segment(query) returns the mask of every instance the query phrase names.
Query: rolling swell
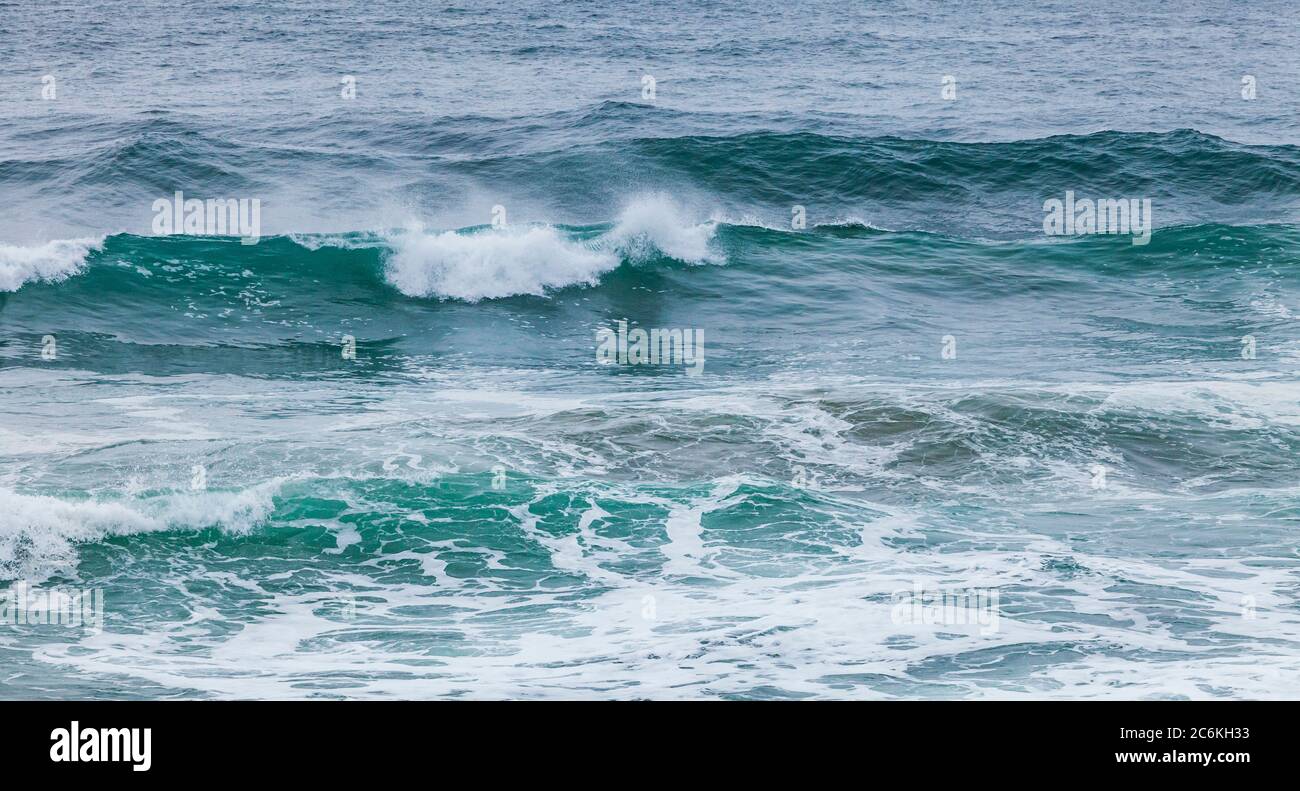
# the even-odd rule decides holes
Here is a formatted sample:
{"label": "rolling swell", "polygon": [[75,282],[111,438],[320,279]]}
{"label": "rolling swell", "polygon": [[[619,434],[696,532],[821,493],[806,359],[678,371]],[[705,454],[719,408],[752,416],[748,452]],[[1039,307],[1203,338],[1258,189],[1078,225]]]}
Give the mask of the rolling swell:
{"label": "rolling swell", "polygon": [[[263,376],[400,373],[413,363],[589,368],[593,331],[621,319],[707,329],[717,371],[739,366],[778,370],[792,358],[865,370],[896,370],[895,354],[916,360],[916,336],[939,335],[958,321],[983,330],[989,344],[1037,346],[1041,341],[1015,339],[1033,328],[1005,326],[988,313],[990,304],[1027,315],[1070,318],[1088,334],[1062,334],[1051,342],[1097,364],[1137,339],[1161,368],[1176,368],[1179,356],[1214,357],[1235,338],[1285,324],[1291,315],[1284,298],[1300,276],[1300,227],[1289,225],[1203,225],[1158,229],[1146,246],[1135,246],[1127,236],[1021,240],[981,240],[914,231],[885,231],[852,221],[791,232],[759,225],[693,221],[662,200],[648,199],[615,221],[593,226],[555,225],[278,236],[248,246],[233,238],[111,236],[99,243],[67,243],[11,257],[9,277],[18,290],[0,293],[0,317],[8,331],[0,346],[0,365],[21,365],[51,332],[67,343],[57,366],[90,366],[102,372],[190,373],[236,371]],[[338,345],[351,334],[367,352],[352,364],[342,361]],[[774,320],[786,328],[778,335],[755,336]],[[855,339],[869,332],[878,342],[868,346]],[[624,374],[638,378],[658,375],[643,369]],[[990,371],[1009,363],[989,358]]]}
{"label": "rolling swell", "polygon": [[[817,224],[803,231],[786,230],[755,222],[708,221],[691,224],[669,209],[674,225],[624,220],[592,226],[528,225],[500,231],[484,226],[444,231],[406,230],[274,236],[248,246],[235,237],[113,235],[104,239],[56,240],[43,245],[0,247],[0,292],[54,293],[75,305],[80,292],[135,291],[148,302],[184,291],[187,284],[217,286],[225,279],[250,278],[281,285],[274,297],[285,299],[295,283],[310,282],[320,289],[350,291],[360,300],[393,289],[408,297],[473,302],[519,296],[546,296],[568,288],[591,288],[616,269],[631,277],[650,274],[659,266],[726,263],[743,270],[747,258],[761,252],[784,253],[814,252],[862,254],[846,267],[881,265],[913,253],[956,260],[983,255],[1000,261],[1041,260],[1041,268],[1082,269],[1101,275],[1140,276],[1175,271],[1208,273],[1296,255],[1300,226],[1284,224],[1235,226],[1216,223],[1158,229],[1149,244],[1134,248],[1128,236],[1087,236],[1062,239],[982,240],[918,231],[895,231],[878,228],[855,219]],[[452,279],[458,274],[466,278],[501,278],[482,293]],[[591,267],[529,275],[530,270],[546,270],[576,256]],[[411,270],[432,269],[423,279]],[[807,273],[792,265],[790,276]],[[463,265],[473,271],[454,272]]]}
{"label": "rolling swell", "polygon": [[[791,129],[722,134],[710,124],[682,120],[685,114],[612,104],[576,114],[560,113],[499,124],[480,117],[409,117],[355,129],[356,120],[336,119],[324,129],[270,128],[232,139],[229,130],[196,119],[147,117],[108,125],[88,120],[49,130],[68,144],[14,149],[0,160],[0,177],[13,186],[18,216],[52,214],[48,184],[59,184],[61,200],[86,201],[85,212],[130,233],[147,233],[150,202],[179,188],[210,195],[261,196],[268,233],[281,234],[318,229],[336,232],[407,224],[414,216],[436,227],[465,227],[484,221],[493,202],[512,206],[515,221],[588,225],[610,221],[610,207],[643,192],[670,191],[694,210],[732,217],[755,216],[772,225],[789,226],[791,205],[805,205],[811,222],[832,223],[855,217],[885,228],[1014,239],[1041,231],[1041,202],[1070,190],[1080,195],[1151,197],[1158,225],[1294,221],[1300,204],[1300,148],[1289,145],[1245,145],[1189,129],[1160,132],[1109,131],[1007,142],[977,143]],[[573,135],[589,128],[604,130],[587,138],[601,142],[573,145]],[[670,134],[646,137],[645,126],[661,123]]]}
{"label": "rolling swell", "polygon": [[1226,218],[1265,222],[1294,217],[1300,190],[1300,149],[1294,146],[1245,146],[1189,129],[1162,133],[1104,132],[1001,143],[969,143],[866,136],[838,136],[804,132],[630,139],[544,153],[460,161],[450,166],[488,183],[550,183],[562,171],[582,189],[597,191],[607,172],[631,174],[623,188],[641,181],[675,183],[738,207],[779,207],[788,223],[788,206],[801,203],[825,221],[855,210],[890,228],[1022,234],[1040,230],[1042,200],[1071,191],[1109,196],[1143,195],[1161,206],[1161,225],[1186,224]]}

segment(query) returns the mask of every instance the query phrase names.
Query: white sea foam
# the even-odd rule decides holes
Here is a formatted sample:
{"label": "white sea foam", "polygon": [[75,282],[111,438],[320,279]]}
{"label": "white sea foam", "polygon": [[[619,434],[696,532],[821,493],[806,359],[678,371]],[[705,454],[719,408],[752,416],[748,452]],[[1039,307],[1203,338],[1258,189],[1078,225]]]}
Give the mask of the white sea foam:
{"label": "white sea foam", "polygon": [[390,282],[407,296],[454,298],[469,302],[520,295],[545,295],[546,289],[578,285],[594,285],[602,274],[616,267],[619,261],[614,254],[568,240],[552,226],[504,229],[464,234],[452,231],[432,235],[409,231],[394,240],[395,253],[388,262],[387,275]]}
{"label": "white sea foam", "polygon": [[93,238],[51,240],[42,244],[27,246],[0,244],[0,292],[17,290],[27,282],[36,281],[58,282],[79,273],[84,266],[88,255],[102,247],[103,237],[97,239]]}
{"label": "white sea foam", "polygon": [[[349,423],[322,434],[382,481],[426,469],[441,453],[397,430],[368,443],[364,431],[415,417],[460,448],[486,447],[514,459],[499,511],[482,523],[478,497],[461,502],[456,485],[429,490],[429,508],[406,515],[399,542],[388,541],[392,517],[410,508],[344,474],[337,489],[310,484],[312,497],[346,502],[348,515],[301,518],[292,527],[326,527],[337,543],[305,563],[320,585],[285,586],[285,565],[244,557],[217,571],[203,553],[171,553],[165,567],[121,564],[123,579],[193,576],[216,581],[215,587],[177,585],[167,601],[189,616],[140,614],[141,622],[64,642],[16,635],[55,675],[64,669],[224,697],[299,698],[321,688],[346,697],[736,697],[770,689],[808,697],[956,696],[975,697],[1283,697],[1296,695],[1300,627],[1289,591],[1293,568],[1252,538],[1236,556],[1148,557],[1128,550],[1158,531],[1178,531],[1188,541],[1268,522],[1242,491],[1216,493],[1211,522],[1182,519],[1186,493],[1162,501],[1124,488],[1122,475],[1098,494],[1071,455],[1020,449],[1033,465],[1060,463],[1062,484],[1050,499],[1012,497],[997,514],[1024,527],[1004,535],[920,505],[869,499],[887,488],[847,491],[835,478],[881,480],[870,442],[852,434],[862,420],[836,404],[901,403],[940,422],[977,428],[982,420],[955,406],[966,386],[934,381],[923,388],[856,378],[811,384],[792,379],[713,392],[556,395],[488,389],[483,381],[403,394],[379,423]],[[778,455],[829,472],[829,482],[786,498],[788,479],[747,473],[710,477],[664,463],[686,485],[645,484],[645,474],[596,477],[576,453],[574,409],[587,433],[598,425],[612,467],[621,455],[619,437],[644,433],[630,418],[696,430],[725,414]],[[214,519],[201,499],[182,494],[78,504],[54,500],[64,541],[158,529],[200,529]],[[996,631],[894,619],[895,595],[920,583],[929,591],[997,590],[1003,603]],[[1199,404],[1152,399],[1136,385],[998,381],[977,389],[1065,396],[1074,411],[1146,411],[1148,401],[1176,414]],[[1054,523],[1043,513],[1083,503],[1099,517],[1094,531],[1066,539],[1043,534]],[[49,500],[31,498],[17,507],[0,496],[0,512],[18,522]],[[966,496],[961,479],[938,476],[935,485],[955,502]],[[259,605],[232,612],[224,589],[236,586]],[[1229,382],[1214,391],[1243,400],[1256,386]],[[249,516],[230,502],[244,493],[215,494],[219,508]],[[546,468],[574,460],[576,476],[555,478]],[[1131,654],[1164,655],[1155,674]],[[918,478],[899,478],[899,489],[916,495]],[[544,584],[531,583],[519,570],[550,574]],[[487,464],[464,464],[483,473],[477,485],[487,490]],[[244,424],[224,418],[224,432],[234,435]],[[224,516],[220,528],[239,530],[239,519]],[[1194,620],[1207,626],[1189,633],[1177,625]],[[1228,650],[1242,642],[1255,646],[1248,655]]]}
{"label": "white sea foam", "polygon": [[710,248],[716,223],[694,224],[684,218],[680,209],[664,196],[650,195],[632,201],[607,233],[590,240],[573,239],[554,226],[527,226],[465,232],[426,233],[416,228],[396,235],[390,241],[393,252],[387,263],[387,280],[407,296],[450,298],[470,302],[520,295],[545,295],[548,290],[576,286],[592,286],[626,259],[637,263],[658,254],[689,263],[720,263],[723,258]]}
{"label": "white sea foam", "polygon": [[[890,543],[909,523],[906,512],[863,525],[860,542],[847,530],[815,533],[824,553],[782,552],[779,564],[758,554],[752,542],[703,518],[747,502],[737,487],[762,481],[733,477],[686,501],[666,501],[637,488],[593,486],[574,500],[576,532],[543,526],[533,506],[554,499],[557,489],[546,485],[510,511],[525,539],[545,550],[550,565],[590,594],[558,579],[526,592],[531,618],[513,626],[521,592],[489,574],[467,580],[447,574],[448,561],[464,562],[467,552],[500,559],[500,551],[450,540],[389,552],[359,567],[322,568],[321,587],[284,586],[275,574],[239,575],[205,570],[207,578],[248,591],[263,605],[233,628],[211,628],[229,618],[202,591],[184,590],[185,604],[196,617],[159,622],[157,627],[84,636],[78,643],[42,643],[37,658],[92,674],[124,674],[163,686],[234,698],[294,698],[309,694],[313,682],[348,697],[594,698],[747,696],[767,687],[809,697],[879,697],[897,694],[1006,698],[1180,696],[1286,697],[1296,691],[1294,647],[1300,624],[1289,611],[1288,569],[1228,559],[1153,562],[1086,550],[1031,532],[1014,551],[987,548],[971,553],[922,552]],[[950,623],[900,622],[892,618],[895,594],[920,582],[932,590],[1002,590],[1009,602],[992,634]],[[655,542],[631,541],[602,527],[611,516],[595,502],[678,504]],[[1133,580],[1168,591],[1170,612],[1150,609],[1127,583]],[[429,646],[449,634],[482,650],[441,652],[435,665],[427,662]],[[1222,635],[1258,645],[1247,664],[1214,642]],[[1132,651],[1153,655],[1178,648],[1156,674],[1128,658]],[[423,578],[413,582],[389,575],[393,561],[419,565]],[[1204,618],[1208,628],[1188,635],[1176,627],[1180,615]],[[955,670],[933,677],[916,673],[916,666],[953,664]],[[376,638],[377,625],[412,636],[408,641]],[[1024,658],[1045,654],[1059,657],[1023,671]],[[1066,556],[1078,562],[1064,575],[1048,562]],[[1241,617],[1242,597],[1253,597],[1254,617]]]}
{"label": "white sea foam", "polygon": [[738,216],[722,213],[715,213],[712,219],[716,223],[735,226],[757,228],[784,233],[801,233],[808,229],[839,229],[858,228],[881,231],[893,231],[855,215],[840,216],[820,222],[807,222],[807,228],[797,228],[793,226],[789,217],[782,217],[778,220],[772,220],[750,213],[742,214]]}
{"label": "white sea foam", "polygon": [[102,499],[66,500],[50,496],[21,494],[9,489],[0,489],[0,580],[41,577],[76,564],[76,545],[120,535],[130,535],[173,529],[200,529],[218,527],[229,532],[242,533],[264,520],[273,508],[273,498],[285,479],[275,479],[249,488],[235,491],[196,491],[121,500]]}
{"label": "white sea foam", "polygon": [[379,233],[370,232],[310,233],[288,233],[287,238],[294,243],[305,249],[313,252],[325,248],[333,248],[347,250],[364,249],[373,247],[384,238]]}
{"label": "white sea foam", "polygon": [[721,263],[723,259],[711,246],[717,222],[692,223],[684,217],[681,209],[667,196],[660,194],[649,194],[632,201],[621,213],[614,227],[607,235],[607,241],[624,255],[634,260],[650,257],[656,252],[686,263]]}

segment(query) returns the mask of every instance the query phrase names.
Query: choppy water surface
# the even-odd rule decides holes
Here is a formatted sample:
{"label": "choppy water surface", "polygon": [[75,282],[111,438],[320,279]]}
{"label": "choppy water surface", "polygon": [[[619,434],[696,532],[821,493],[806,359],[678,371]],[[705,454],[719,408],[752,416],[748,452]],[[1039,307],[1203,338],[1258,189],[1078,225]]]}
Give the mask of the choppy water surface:
{"label": "choppy water surface", "polygon": [[[1287,6],[1169,5],[1153,11],[1002,4],[534,4],[225,4],[183,14],[164,4],[108,2],[94,8],[0,3],[0,448],[0,585],[8,592],[102,590],[103,628],[0,623],[2,697],[760,697],[1296,697],[1300,692],[1300,329],[1300,112],[1292,92],[1300,33]],[[1078,196],[1151,199],[1155,229],[1146,245],[1126,235],[1045,237],[1043,201]],[[174,195],[260,199],[261,238],[153,234],[154,201]],[[702,331],[704,366],[601,364],[597,332],[620,326]],[[943,594],[977,594],[976,623],[910,605]],[[1257,97],[1242,99],[1242,75],[1256,77]],[[956,76],[956,99],[941,97],[943,75]],[[356,98],[341,97],[342,76],[355,76]]]}

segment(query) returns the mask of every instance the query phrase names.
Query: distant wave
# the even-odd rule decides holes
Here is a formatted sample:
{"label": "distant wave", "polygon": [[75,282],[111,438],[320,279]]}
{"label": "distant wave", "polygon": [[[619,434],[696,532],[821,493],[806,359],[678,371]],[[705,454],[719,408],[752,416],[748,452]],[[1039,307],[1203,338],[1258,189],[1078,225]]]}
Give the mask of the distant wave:
{"label": "distant wave", "polygon": [[[504,122],[478,117],[398,117],[361,129],[347,116],[325,120],[325,130],[267,129],[262,139],[230,141],[192,119],[142,118],[84,132],[84,158],[51,158],[31,152],[0,161],[0,178],[11,184],[18,210],[10,240],[35,217],[65,217],[80,224],[60,234],[69,237],[124,228],[145,231],[150,202],[173,188],[204,196],[262,197],[268,235],[311,229],[326,230],[405,225],[411,218],[445,230],[481,222],[492,203],[533,209],[533,217],[571,225],[601,222],[628,196],[658,191],[726,217],[749,217],[761,224],[788,225],[792,205],[806,206],[808,226],[856,220],[875,227],[1020,238],[1040,230],[1042,201],[1071,189],[1081,196],[1152,198],[1158,226],[1215,222],[1293,222],[1300,218],[1300,146],[1246,145],[1191,129],[1151,132],[1108,131],[989,143],[920,139],[835,131],[833,127],[725,132],[697,114],[648,110],[616,104]],[[40,185],[53,182],[69,186],[57,207],[47,206]],[[653,116],[671,132],[653,138],[637,127]],[[304,148],[302,135],[333,140]],[[100,204],[78,205],[79,196],[94,196]],[[102,206],[106,188],[116,198]],[[339,138],[359,143],[340,147]],[[78,136],[75,127],[58,134]]]}

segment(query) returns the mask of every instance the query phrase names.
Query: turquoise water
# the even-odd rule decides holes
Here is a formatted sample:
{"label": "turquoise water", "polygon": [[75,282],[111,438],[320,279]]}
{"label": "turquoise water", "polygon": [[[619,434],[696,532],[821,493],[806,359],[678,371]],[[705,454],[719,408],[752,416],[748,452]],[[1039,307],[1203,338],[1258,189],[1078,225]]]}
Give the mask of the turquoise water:
{"label": "turquoise water", "polygon": [[[205,9],[201,26],[161,5],[108,3],[92,11],[0,4],[0,90],[15,99],[0,134],[0,585],[5,590],[103,591],[103,627],[0,623],[0,697],[730,698],[927,697],[1296,697],[1300,666],[1300,380],[1300,115],[1291,95],[1298,32],[1284,6],[1075,10],[1065,5],[958,4],[664,6],[600,2],[580,6],[368,4],[336,9],[232,3]],[[1146,245],[1127,235],[1045,236],[1043,202],[1070,192],[1094,198],[1150,198],[1155,229]],[[259,198],[262,237],[151,234],[155,198]],[[602,364],[597,333],[620,326],[702,331],[704,366]],[[897,605],[917,589],[993,596],[997,620],[918,622]],[[355,75],[356,99],[340,96],[340,75]],[[1241,97],[1242,74],[1259,80],[1256,99]],[[944,74],[956,75],[956,99],[941,97]],[[41,98],[44,74],[56,76],[57,97]]]}

